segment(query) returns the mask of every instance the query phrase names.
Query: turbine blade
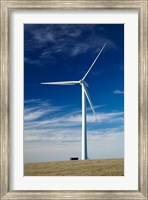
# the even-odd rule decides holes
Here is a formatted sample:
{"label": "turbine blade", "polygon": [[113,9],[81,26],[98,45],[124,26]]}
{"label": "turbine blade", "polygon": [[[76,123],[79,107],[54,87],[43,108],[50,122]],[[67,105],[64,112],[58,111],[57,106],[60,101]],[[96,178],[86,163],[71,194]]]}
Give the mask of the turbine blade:
{"label": "turbine blade", "polygon": [[72,85],[79,84],[79,81],[64,81],[60,82],[44,82],[40,84],[54,85]]}
{"label": "turbine blade", "polygon": [[85,85],[83,84],[82,88],[83,86],[84,90],[84,91],[89,103],[94,115],[97,122],[97,116],[96,116],[94,108],[89,94],[87,89]]}
{"label": "turbine blade", "polygon": [[82,79],[83,80],[84,80],[94,65],[101,53],[105,47],[106,45],[106,43],[105,43],[102,48],[99,52],[92,64]]}

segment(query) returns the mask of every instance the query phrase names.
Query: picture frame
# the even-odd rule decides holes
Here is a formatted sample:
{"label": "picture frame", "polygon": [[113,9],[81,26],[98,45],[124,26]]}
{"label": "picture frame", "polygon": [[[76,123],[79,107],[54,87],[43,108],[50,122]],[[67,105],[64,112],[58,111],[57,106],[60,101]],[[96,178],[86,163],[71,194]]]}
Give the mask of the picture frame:
{"label": "picture frame", "polygon": [[[55,1],[28,1],[16,0],[12,1],[6,0],[1,0],[1,75],[0,79],[1,83],[1,118],[0,116],[1,122],[1,199],[148,199],[147,170],[148,165],[147,156],[147,148],[148,144],[147,139],[147,132],[148,114],[147,103],[148,105],[147,96],[148,96],[147,89],[147,81],[148,73],[147,68],[148,60],[147,56],[148,52],[147,48],[148,44],[148,39],[147,35],[148,23],[147,21],[148,17],[148,0],[138,1],[131,0],[127,1],[98,1],[100,0],[89,1],[85,0],[81,1],[61,1],[63,0]],[[139,103],[138,104],[138,114],[139,120],[138,124],[139,130],[139,147],[139,189],[136,191],[88,191],[90,190],[84,191],[69,191],[71,190],[43,191],[40,190],[36,191],[10,191],[10,180],[9,171],[11,167],[9,163],[10,151],[9,147],[10,137],[9,130],[10,132],[10,116],[9,112],[10,108],[10,82],[9,77],[10,71],[9,64],[9,58],[10,54],[9,49],[10,47],[9,34],[10,16],[11,10],[20,10],[22,9],[88,9],[86,10],[93,9],[130,9],[128,10],[136,9],[138,10],[139,24],[139,28],[138,32],[139,38],[139,58],[138,74],[139,80],[138,87],[139,91],[138,96]]]}

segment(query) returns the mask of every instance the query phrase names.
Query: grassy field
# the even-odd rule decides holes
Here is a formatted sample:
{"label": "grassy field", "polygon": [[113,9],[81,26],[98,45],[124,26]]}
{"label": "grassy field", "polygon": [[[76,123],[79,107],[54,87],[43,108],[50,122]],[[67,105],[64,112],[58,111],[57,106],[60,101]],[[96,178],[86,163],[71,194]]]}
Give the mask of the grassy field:
{"label": "grassy field", "polygon": [[124,176],[124,159],[123,159],[117,158],[119,159],[107,159],[87,160],[73,160],[67,161],[47,162],[42,162],[25,164],[24,167],[24,175],[27,176]]}

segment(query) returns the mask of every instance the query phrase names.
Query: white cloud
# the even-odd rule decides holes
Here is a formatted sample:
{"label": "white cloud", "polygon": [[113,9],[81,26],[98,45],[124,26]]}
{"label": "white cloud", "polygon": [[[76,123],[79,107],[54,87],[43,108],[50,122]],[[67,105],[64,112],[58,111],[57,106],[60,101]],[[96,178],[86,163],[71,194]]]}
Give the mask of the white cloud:
{"label": "white cloud", "polygon": [[[49,142],[47,138],[42,144],[42,142],[34,143],[29,142],[24,144],[24,156],[25,162],[35,162],[40,161],[44,162],[57,160],[69,160],[71,156],[72,157],[74,156],[79,157],[80,160],[81,158],[81,132],[79,135],[72,139],[67,137],[67,142],[63,142],[59,143],[59,142],[53,139]],[[125,157],[124,156],[124,136],[123,132],[109,132],[103,135],[88,133],[88,157],[92,159],[105,158]]]}
{"label": "white cloud", "polygon": [[55,42],[55,39],[53,33],[48,31],[49,30],[44,29],[46,30],[41,30],[35,31],[33,32],[35,40],[40,43],[42,44],[48,42]]}
{"label": "white cloud", "polygon": [[[73,25],[60,25],[56,24],[58,25],[54,25],[38,26],[32,25],[32,28],[27,28],[28,25],[26,25],[26,32],[30,34],[30,39],[27,39],[25,43],[25,48],[30,51],[33,50],[33,52],[36,48],[39,49],[40,47],[40,54],[39,59],[52,58],[56,54],[61,52],[67,54],[67,56],[69,56],[73,57],[82,54],[90,52],[96,55],[105,42],[107,43],[105,50],[105,51],[109,49],[117,49],[117,48],[116,44],[112,41],[106,38],[102,37],[102,31],[104,27],[98,25],[101,35],[97,30],[97,34],[95,30],[97,26],[93,25],[81,25],[77,24]],[[85,39],[82,43],[81,37],[85,34],[86,31],[88,33],[86,38],[86,34]],[[50,49],[48,43],[50,43]],[[34,62],[30,60],[29,62]],[[77,40],[77,44],[76,46],[76,42]]]}
{"label": "white cloud", "polygon": [[[71,110],[69,114],[68,110],[64,113],[63,107],[54,106],[49,102],[43,101],[40,99],[25,100],[25,107],[24,136],[24,143],[25,147],[24,149],[26,162],[37,161],[59,160],[68,159],[73,155],[80,157],[81,155],[81,110]],[[89,157],[94,158],[98,158],[98,156],[105,155],[98,152],[102,152],[101,147],[106,153],[106,155],[110,156],[114,148],[114,153],[111,155],[117,156],[118,154],[115,150],[118,145],[119,151],[119,155],[123,155],[123,118],[124,112],[119,112],[97,113],[98,119],[97,123],[94,121],[94,117],[88,110],[87,119],[88,123],[87,126],[87,131],[89,151]],[[120,126],[113,126],[113,124],[120,122]],[[40,159],[35,155],[37,154],[42,155]],[[48,155],[46,154],[45,149],[48,151]],[[104,128],[104,124],[109,125]],[[29,155],[28,148],[31,150]],[[119,149],[119,143],[122,144]],[[38,146],[41,148],[37,149],[36,147]],[[35,156],[30,157],[30,155],[34,155]],[[111,148],[111,151],[107,150]],[[101,146],[104,144],[104,147]],[[34,150],[36,149],[36,153]]]}
{"label": "white cloud", "polygon": [[116,94],[124,94],[124,91],[118,90],[114,90],[113,93]]}
{"label": "white cloud", "polygon": [[31,124],[33,120],[36,120],[42,117],[46,116],[51,113],[55,113],[62,110],[62,109],[66,107],[55,107],[57,106],[52,107],[50,102],[48,101],[42,101],[39,99],[29,99],[31,100],[26,100],[24,101],[25,105],[24,114],[24,120],[25,122],[30,121],[31,121]]}
{"label": "white cloud", "polygon": [[76,46],[72,48],[74,49],[71,50],[71,55],[72,57],[77,55],[86,53],[90,47],[89,46],[88,44],[80,43]]}
{"label": "white cloud", "polygon": [[23,101],[25,102],[23,103],[27,104],[36,103],[34,104],[40,103],[41,99],[28,99]]}
{"label": "white cloud", "polygon": [[[59,129],[64,127],[74,127],[81,126],[81,123],[82,119],[81,114],[76,114],[76,111],[61,115],[56,116],[56,112],[60,112],[62,107],[56,108],[53,107],[45,110],[44,107],[42,111],[41,108],[38,112],[38,110],[34,111],[33,109],[27,109],[27,112],[25,111],[26,116],[24,116],[25,122],[25,128],[28,129],[39,128],[43,127],[47,129],[50,129],[51,127],[55,127]],[[97,121],[95,121],[95,118],[93,114],[87,114],[87,122],[94,125],[97,125],[101,123],[105,123],[117,122],[123,120],[123,112],[113,112],[111,113],[97,113]],[[44,116],[44,117],[47,116],[48,114],[48,118],[40,120],[37,121],[36,119],[41,117]],[[36,120],[32,122],[31,120]]]}
{"label": "white cloud", "polygon": [[[53,132],[56,136],[56,132],[59,134],[66,133],[67,131],[70,132],[81,130],[81,123],[82,119],[81,114],[81,110],[76,110],[69,112],[63,113],[63,107],[51,106],[51,104],[46,104],[45,102],[39,101],[41,103],[37,105],[36,104],[29,107],[25,107],[24,115],[25,123],[25,133],[28,134],[32,134],[30,133],[37,134],[41,134],[43,133],[51,135]],[[101,124],[102,123],[106,123],[108,124],[114,122],[123,122],[123,112],[100,113],[96,113],[97,115],[98,120],[96,122],[94,116],[88,112],[87,115],[87,120],[88,124],[95,126],[97,126]],[[30,100],[30,102],[34,102],[32,101]]]}
{"label": "white cloud", "polygon": [[27,57],[24,57],[24,63],[30,64],[33,65],[40,65],[40,63],[38,59],[31,59]]}

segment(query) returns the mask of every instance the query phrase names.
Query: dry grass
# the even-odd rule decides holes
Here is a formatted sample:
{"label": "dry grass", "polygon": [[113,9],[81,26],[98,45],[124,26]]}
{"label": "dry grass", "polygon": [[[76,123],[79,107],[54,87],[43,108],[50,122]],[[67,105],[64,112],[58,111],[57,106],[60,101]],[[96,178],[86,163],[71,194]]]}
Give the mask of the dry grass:
{"label": "dry grass", "polygon": [[50,162],[30,163],[24,165],[24,175],[27,176],[124,176],[124,159],[117,158],[119,159],[107,159],[87,160],[83,160],[85,161],[79,160],[64,161]]}

